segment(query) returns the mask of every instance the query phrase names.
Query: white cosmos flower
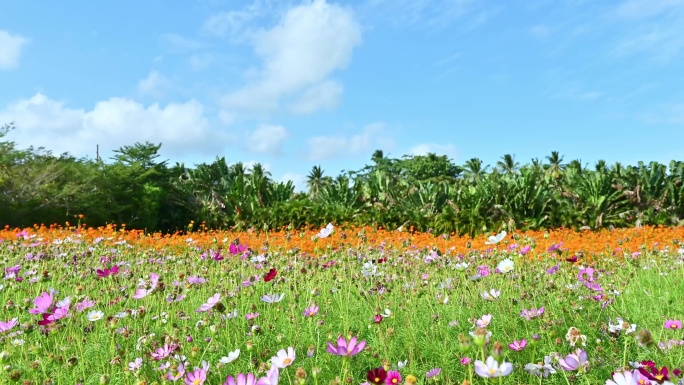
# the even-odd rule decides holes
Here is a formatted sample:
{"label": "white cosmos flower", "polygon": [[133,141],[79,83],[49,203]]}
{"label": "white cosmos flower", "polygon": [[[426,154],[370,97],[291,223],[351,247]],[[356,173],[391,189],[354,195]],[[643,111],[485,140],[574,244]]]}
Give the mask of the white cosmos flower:
{"label": "white cosmos flower", "polygon": [[319,233],[317,235],[318,238],[325,238],[329,236],[332,232],[334,229],[334,227],[330,222],[325,228],[321,229]]}
{"label": "white cosmos flower", "polygon": [[505,230],[495,236],[491,236],[487,239],[489,240],[485,242],[485,244],[490,245],[496,244],[500,242],[506,237],[507,233]]}
{"label": "white cosmos flower", "polygon": [[489,292],[485,291],[481,293],[482,298],[486,300],[493,301],[497,299],[500,295],[500,290],[492,289]]}
{"label": "white cosmos flower", "polygon": [[268,294],[261,296],[261,300],[267,303],[276,303],[281,301],[284,297],[284,293],[280,294]]}
{"label": "white cosmos flower", "polygon": [[236,351],[230,352],[229,352],[228,356],[222,357],[219,361],[224,364],[228,364],[235,361],[239,357],[240,353],[239,349],[234,350]]}
{"label": "white cosmos flower", "polygon": [[462,271],[468,268],[469,267],[469,263],[465,262],[459,262],[461,263],[457,263],[454,265],[454,269],[459,270],[457,271]]}
{"label": "white cosmos flower", "polygon": [[506,273],[513,271],[514,267],[514,263],[513,262],[510,258],[507,258],[503,260],[498,264],[496,269],[500,272],[505,274]]}
{"label": "white cosmos flower", "polygon": [[287,351],[284,349],[282,349],[278,352],[276,356],[272,357],[271,362],[274,367],[281,369],[291,365],[296,357],[294,348],[288,346]]}
{"label": "white cosmos flower", "polygon": [[380,314],[383,318],[387,318],[391,316],[392,313],[391,312],[388,308],[386,308],[384,314]]}
{"label": "white cosmos flower", "polygon": [[104,318],[104,314],[102,311],[96,310],[90,311],[87,315],[88,320],[92,322],[100,320],[103,318]]}

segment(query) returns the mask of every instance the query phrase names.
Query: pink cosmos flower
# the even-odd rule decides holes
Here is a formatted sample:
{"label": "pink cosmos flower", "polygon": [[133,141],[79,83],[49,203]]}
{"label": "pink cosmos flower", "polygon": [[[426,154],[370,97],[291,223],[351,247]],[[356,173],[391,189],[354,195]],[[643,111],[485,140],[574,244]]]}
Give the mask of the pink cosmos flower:
{"label": "pink cosmos flower", "polygon": [[433,368],[426,372],[426,377],[427,379],[431,379],[437,376],[441,373],[441,368]]}
{"label": "pink cosmos flower", "polygon": [[69,305],[66,306],[57,308],[56,308],[51,315],[48,316],[48,320],[52,321],[56,321],[60,319],[65,317],[68,313],[69,309]]}
{"label": "pink cosmos flower", "polygon": [[41,314],[46,313],[52,304],[53,300],[53,291],[48,292],[44,292],[40,295],[34,299],[35,308],[29,310],[29,313],[34,314]]}
{"label": "pink cosmos flower", "polygon": [[311,317],[317,314],[319,310],[319,307],[315,305],[311,305],[311,306],[305,309],[302,314],[305,316]]}
{"label": "pink cosmos flower", "polygon": [[561,368],[566,371],[582,370],[586,370],[589,366],[588,359],[586,351],[578,349],[576,351],[568,355],[564,358],[560,358],[558,362]]}
{"label": "pink cosmos flower", "polygon": [[151,353],[151,357],[155,360],[159,361],[164,359],[173,353],[176,349],[176,345],[172,344],[170,345],[166,343],[165,342],[164,346],[159,348],[155,351]]}
{"label": "pink cosmos flower", "polygon": [[206,380],[206,376],[208,372],[209,368],[209,364],[205,361],[202,362],[202,368],[195,367],[194,371],[187,373],[184,381],[186,385],[202,385]]}
{"label": "pink cosmos flower", "polygon": [[251,320],[257,318],[259,315],[259,313],[247,313],[245,316],[245,317],[247,320]]}
{"label": "pink cosmos flower", "polygon": [[199,309],[196,310],[196,312],[205,312],[211,309],[212,308],[219,302],[220,298],[220,294],[216,292],[216,294],[209,298],[206,303],[202,304]]}
{"label": "pink cosmos flower", "polygon": [[681,320],[666,320],[664,324],[664,328],[669,329],[680,329],[682,328],[682,324]]}
{"label": "pink cosmos flower", "polygon": [[141,299],[149,295],[151,291],[146,290],[148,289],[142,288],[138,288],[133,296],[134,299]]}
{"label": "pink cosmos flower", "polygon": [[267,372],[266,376],[263,377],[258,380],[256,384],[259,385],[278,385],[279,377],[279,369],[274,366]]}
{"label": "pink cosmos flower", "polygon": [[228,376],[223,384],[224,385],[256,385],[256,379],[253,373],[249,373],[246,375],[241,373],[236,376],[235,380],[232,376]]}
{"label": "pink cosmos flower", "polygon": [[479,318],[476,322],[477,327],[484,328],[486,328],[490,323],[493,316],[491,315],[493,314],[485,314],[487,315],[483,315],[480,319]]}
{"label": "pink cosmos flower", "polygon": [[89,308],[93,307],[94,306],[94,302],[92,301],[87,297],[85,297],[83,301],[76,304],[76,307],[77,311],[82,312]]}
{"label": "pink cosmos flower", "polygon": [[18,318],[14,318],[6,322],[4,322],[0,321],[0,333],[3,333],[8,331],[15,327],[18,323]]}
{"label": "pink cosmos flower", "polygon": [[171,370],[168,372],[166,377],[170,380],[175,381],[183,377],[186,373],[185,366],[183,363],[179,363],[176,369],[175,373]]}
{"label": "pink cosmos flower", "polygon": [[514,340],[511,344],[509,344],[510,349],[517,351],[521,351],[522,350],[527,346],[527,342],[526,339],[523,339],[519,341],[518,340]]}
{"label": "pink cosmos flower", "polygon": [[490,273],[489,267],[484,265],[480,265],[482,266],[478,266],[477,271],[478,269],[478,275],[482,277],[485,277],[489,275]]}
{"label": "pink cosmos flower", "polygon": [[363,340],[357,343],[357,337],[352,337],[347,343],[346,339],[340,336],[337,341],[337,346],[333,345],[330,341],[328,343],[326,351],[334,355],[345,356],[353,356],[359,353],[364,349],[367,341]]}
{"label": "pink cosmos flower", "polygon": [[528,309],[530,310],[524,309],[523,309],[520,315],[526,319],[528,321],[529,321],[533,318],[539,317],[543,315],[545,310],[545,307],[541,307],[538,309],[534,308]]}

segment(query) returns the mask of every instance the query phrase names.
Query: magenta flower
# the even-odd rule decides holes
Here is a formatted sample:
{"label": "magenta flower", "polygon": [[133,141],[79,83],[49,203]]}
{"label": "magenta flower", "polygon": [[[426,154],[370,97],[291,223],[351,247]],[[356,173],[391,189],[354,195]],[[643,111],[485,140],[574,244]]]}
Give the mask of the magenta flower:
{"label": "magenta flower", "polygon": [[478,271],[478,275],[482,277],[485,277],[489,275],[490,274],[489,267],[484,265],[480,265],[477,269]]}
{"label": "magenta flower", "polygon": [[236,376],[235,380],[232,376],[228,376],[223,384],[224,385],[256,385],[257,381],[253,373],[249,373],[246,375],[241,373]]}
{"label": "magenta flower", "polygon": [[682,328],[682,324],[681,320],[666,320],[664,324],[664,328],[669,329],[673,329],[673,330]]}
{"label": "magenta flower", "polygon": [[18,318],[14,318],[6,322],[4,322],[0,321],[0,333],[3,333],[8,331],[15,327],[18,323]]}
{"label": "magenta flower", "polygon": [[400,373],[397,371],[390,370],[387,374],[387,376],[385,380],[385,384],[388,385],[395,385],[400,384],[402,379]]}
{"label": "magenta flower", "polygon": [[466,356],[461,358],[460,363],[464,366],[468,366],[472,361],[473,360],[469,357]]}
{"label": "magenta flower", "polygon": [[510,349],[517,351],[521,351],[522,350],[527,346],[527,342],[526,339],[523,339],[519,341],[518,340],[514,340],[511,344],[509,344]]}
{"label": "magenta flower", "polygon": [[518,253],[521,255],[525,255],[530,251],[531,247],[530,245],[527,245],[519,249]]}
{"label": "magenta flower", "polygon": [[556,264],[556,265],[546,270],[547,274],[553,274],[557,272],[560,268],[560,264]]}
{"label": "magenta flower", "polygon": [[345,356],[350,357],[355,355],[359,353],[364,349],[367,341],[363,340],[357,343],[357,337],[352,337],[347,343],[346,339],[340,336],[337,341],[337,346],[333,345],[330,341],[328,344],[326,351],[334,355]]}

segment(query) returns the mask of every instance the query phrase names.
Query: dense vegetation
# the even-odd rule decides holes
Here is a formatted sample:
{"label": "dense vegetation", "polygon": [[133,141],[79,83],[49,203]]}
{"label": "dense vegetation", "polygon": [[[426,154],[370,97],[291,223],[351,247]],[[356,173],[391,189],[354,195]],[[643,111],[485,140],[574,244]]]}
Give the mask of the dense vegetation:
{"label": "dense vegetation", "polygon": [[[379,150],[372,155],[371,164],[358,171],[348,171],[334,178],[325,175],[321,167],[315,165],[308,176],[308,193],[295,193],[293,183],[276,183],[260,163],[248,169],[240,162],[230,165],[223,156],[209,164],[203,163],[191,168],[178,163],[172,166],[158,159],[161,144],[141,143],[120,148],[110,162],[75,157],[69,154],[55,155],[41,148],[20,149],[12,141],[0,141],[0,225],[23,226],[44,223],[63,223],[83,214],[90,226],[115,223],[150,231],[173,231],[186,228],[192,220],[211,228],[275,228],[312,226],[318,228],[328,223],[378,226],[444,233],[474,234],[506,228],[523,230],[545,228],[595,228],[637,226],[641,224],[676,226],[684,224],[684,162],[672,161],[668,166],[654,162],[627,166],[599,161],[591,169],[576,159],[566,164],[559,152],[553,152],[542,161],[537,158],[522,166],[512,155],[504,155],[493,168],[474,157],[460,167],[446,157],[433,154],[390,159]],[[10,124],[0,128],[0,140],[14,127]]]}

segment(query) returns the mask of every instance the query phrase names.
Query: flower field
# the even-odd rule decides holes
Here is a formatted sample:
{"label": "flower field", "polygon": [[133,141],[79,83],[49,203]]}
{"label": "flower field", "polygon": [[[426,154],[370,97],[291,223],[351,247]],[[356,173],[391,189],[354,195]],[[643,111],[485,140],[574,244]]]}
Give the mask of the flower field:
{"label": "flower field", "polygon": [[0,364],[0,383],[41,384],[224,384],[235,385],[300,384],[499,384],[646,384],[679,383],[684,362],[684,301],[684,229],[647,227],[597,231],[554,230],[489,234],[475,238],[362,228],[346,229],[329,226],[318,231],[234,232],[200,230],[176,235],[147,234],[113,226],[94,229],[83,226],[36,228],[0,230],[0,259],[4,268],[0,289]]}

